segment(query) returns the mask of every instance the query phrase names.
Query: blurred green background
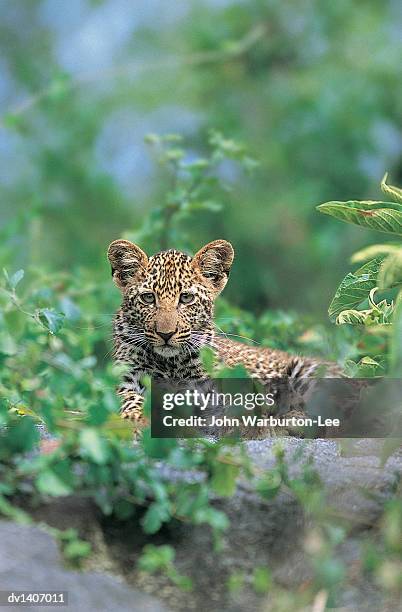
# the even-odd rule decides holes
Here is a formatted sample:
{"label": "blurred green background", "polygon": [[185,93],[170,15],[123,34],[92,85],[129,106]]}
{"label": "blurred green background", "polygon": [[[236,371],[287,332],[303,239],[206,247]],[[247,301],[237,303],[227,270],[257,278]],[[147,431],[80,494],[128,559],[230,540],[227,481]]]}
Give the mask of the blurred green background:
{"label": "blurred green background", "polygon": [[219,172],[232,189],[224,197],[222,213],[204,212],[186,228],[194,249],[221,236],[232,241],[238,254],[226,295],[231,303],[257,313],[267,308],[293,309],[325,321],[327,308],[335,287],[350,268],[348,256],[374,239],[369,233],[318,214],[314,207],[325,200],[377,198],[379,181],[387,169],[394,184],[402,184],[401,90],[402,6],[397,0],[388,2],[339,0],[335,2],[276,0],[135,0],[72,0],[66,2],[31,0],[1,3],[0,44],[0,191],[0,264],[12,270],[32,265],[60,271],[92,267],[94,278],[109,279],[105,253],[109,241],[137,230],[171,186],[144,143],[146,133],[183,133],[189,156],[203,155],[210,127],[241,141],[261,165],[248,177],[233,162],[222,162]]}

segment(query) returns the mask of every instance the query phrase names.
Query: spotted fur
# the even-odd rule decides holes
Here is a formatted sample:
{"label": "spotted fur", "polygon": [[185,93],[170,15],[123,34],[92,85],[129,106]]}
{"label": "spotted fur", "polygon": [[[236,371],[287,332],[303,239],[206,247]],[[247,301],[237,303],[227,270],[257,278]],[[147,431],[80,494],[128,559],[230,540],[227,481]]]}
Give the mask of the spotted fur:
{"label": "spotted fur", "polygon": [[[214,301],[226,284],[234,255],[233,247],[225,240],[216,240],[206,245],[193,257],[175,250],[161,252],[149,258],[139,247],[126,240],[116,240],[110,246],[108,252],[114,281],[122,292],[122,304],[114,319],[115,359],[129,366],[118,392],[122,399],[121,416],[132,420],[141,427],[145,421],[142,411],[143,393],[141,377],[148,374],[154,379],[175,379],[198,380],[206,377],[199,355],[202,346],[211,346],[215,351],[219,361],[230,366],[243,363],[251,376],[264,380],[286,376],[300,382],[313,375],[322,364],[315,359],[291,355],[281,351],[247,345],[218,335],[215,331],[213,320]],[[333,372],[338,373],[336,366],[331,365]]]}

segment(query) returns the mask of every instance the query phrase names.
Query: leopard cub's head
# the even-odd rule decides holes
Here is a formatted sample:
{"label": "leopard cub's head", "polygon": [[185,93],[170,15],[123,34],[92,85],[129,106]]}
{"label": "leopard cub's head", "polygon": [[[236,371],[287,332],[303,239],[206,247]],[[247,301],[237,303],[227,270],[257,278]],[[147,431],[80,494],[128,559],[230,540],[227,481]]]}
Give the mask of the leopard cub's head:
{"label": "leopard cub's head", "polygon": [[126,240],[116,240],[109,246],[108,257],[111,265],[114,282],[122,290],[123,302],[116,323],[116,333],[123,342],[134,347],[150,348],[163,357],[174,357],[183,351],[192,352],[209,343],[213,334],[213,306],[214,300],[226,284],[234,255],[233,247],[226,240],[216,240],[203,247],[193,258],[181,252],[174,250],[163,251],[149,258],[140,247]]}

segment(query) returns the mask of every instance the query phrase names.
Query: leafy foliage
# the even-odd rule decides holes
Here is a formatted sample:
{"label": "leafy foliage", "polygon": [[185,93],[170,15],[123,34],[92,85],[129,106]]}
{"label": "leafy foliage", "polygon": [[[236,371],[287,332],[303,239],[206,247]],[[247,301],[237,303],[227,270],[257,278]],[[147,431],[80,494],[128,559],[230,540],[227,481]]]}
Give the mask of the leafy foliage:
{"label": "leafy foliage", "polygon": [[[1,284],[0,349],[0,512],[17,520],[30,522],[29,507],[50,499],[75,494],[89,496],[105,515],[120,521],[135,521],[149,537],[173,520],[208,525],[214,533],[217,550],[229,523],[228,518],[214,503],[217,498],[234,496],[239,478],[246,478],[265,502],[269,503],[283,490],[288,490],[316,521],[319,552],[312,546],[316,578],[311,587],[311,598],[323,588],[335,602],[335,592],[346,579],[345,569],[337,558],[336,550],[343,532],[334,530],[334,522],[325,515],[325,493],[312,465],[306,464],[299,478],[290,478],[283,450],[277,447],[277,466],[261,474],[252,467],[241,444],[229,439],[214,443],[207,440],[159,440],[151,438],[149,430],[145,430],[140,442],[133,444],[130,426],[119,418],[114,389],[119,373],[108,357],[111,345],[106,339],[111,313],[116,305],[107,280],[84,268],[70,273],[50,272],[38,267],[14,272],[10,261]],[[221,299],[217,313],[217,324],[227,333],[278,348],[309,352],[318,351],[327,357],[342,358],[349,375],[377,375],[387,368],[400,372],[400,301],[377,300],[376,283],[387,257],[395,255],[395,249],[375,253],[376,257],[345,279],[330,306],[339,323],[358,322],[368,336],[350,335],[346,324],[341,327],[335,341],[322,327],[291,313],[278,312],[264,313],[260,318]],[[151,139],[163,150],[161,163],[168,161],[172,174],[182,186],[165,235],[157,217],[149,222],[155,224],[155,236],[173,236],[192,197],[184,186],[193,180],[177,165],[184,155],[172,154],[173,137]],[[159,547],[149,544],[144,549],[138,566],[143,572],[163,572],[178,588],[191,589],[191,580],[176,570],[174,549],[165,545]],[[55,532],[66,558],[78,565],[91,553],[88,543],[80,540],[76,532]],[[247,581],[256,593],[278,592],[269,568],[258,567]],[[246,159],[244,149],[214,132],[211,159],[225,155],[228,149],[242,164]],[[200,191],[209,197],[218,185],[216,177],[210,182],[211,161],[201,164]],[[44,428],[58,439],[59,444],[51,453],[38,453],[39,432]],[[199,474],[196,479],[167,480],[159,466],[161,461],[176,472]],[[243,589],[245,578],[234,574],[227,584],[231,593]],[[245,377],[244,368],[225,369],[219,376]],[[212,373],[213,355],[206,349],[203,358],[206,369]],[[168,198],[160,210],[162,217],[170,206]],[[388,581],[387,566],[377,573]],[[377,330],[391,329],[392,321],[394,332],[390,335]],[[390,358],[385,354],[384,343],[390,346]],[[26,511],[14,502],[22,498]],[[368,308],[360,308],[366,298]],[[198,215],[196,206],[190,215]],[[370,346],[369,354],[361,353]]]}
{"label": "leafy foliage", "polygon": [[244,146],[230,139],[224,138],[222,134],[215,129],[209,133],[208,143],[210,150],[206,157],[194,157],[189,159],[183,146],[183,138],[176,134],[161,136],[150,134],[145,139],[156,155],[156,161],[163,170],[168,170],[171,182],[171,189],[167,192],[162,205],[155,207],[138,232],[127,232],[125,237],[153,251],[174,247],[185,249],[189,248],[188,242],[184,239],[183,224],[189,219],[196,223],[198,214],[204,212],[219,213],[223,207],[222,203],[216,199],[217,192],[229,189],[218,176],[219,165],[230,159],[237,162],[249,173],[258,163],[248,155]]}
{"label": "leafy foliage", "polygon": [[320,205],[318,208],[322,213],[327,214],[341,220],[367,228],[395,235],[402,235],[402,204],[372,201],[349,201],[345,202],[330,202]]}
{"label": "leafy foliage", "polygon": [[[340,284],[329,307],[329,317],[340,325],[346,324],[363,326],[371,329],[378,339],[382,337],[383,343],[380,355],[371,353],[363,357],[358,364],[349,361],[348,370],[352,375],[378,375],[386,371],[395,376],[399,376],[399,360],[397,347],[400,341],[400,304],[402,297],[402,243],[391,243],[384,245],[373,245],[357,253],[352,257],[352,261],[370,260],[356,271],[347,275]],[[361,202],[357,201],[339,202],[328,202],[317,207],[319,211],[341,220],[386,232],[396,236],[401,233],[398,220],[402,210],[401,189],[386,184],[387,174],[380,183],[382,190],[393,202]],[[385,296],[379,301],[375,300],[378,292]]]}
{"label": "leafy foliage", "polygon": [[[110,280],[96,279],[88,269],[62,273],[47,272],[42,268],[34,267],[27,271],[5,272],[0,289],[0,512],[24,522],[30,517],[12,503],[23,495],[27,508],[50,499],[75,494],[89,496],[105,515],[121,521],[136,520],[146,535],[156,534],[164,524],[177,520],[210,526],[217,542],[230,524],[226,515],[212,504],[213,498],[233,496],[239,476],[249,470],[247,456],[232,449],[234,442],[226,439],[216,443],[203,440],[176,441],[152,439],[148,428],[138,442],[133,444],[131,426],[118,416],[118,404],[114,389],[120,374],[109,358],[111,313],[115,307],[110,290]],[[157,216],[150,218],[151,235],[159,236],[161,242],[180,225],[183,212],[196,215],[208,192],[220,187],[218,179],[209,177],[211,166],[229,155],[247,166],[253,165],[241,146],[213,131],[210,138],[213,151],[209,160],[198,160],[188,166],[181,165],[182,156],[171,145],[178,142],[178,137],[152,138],[153,142],[163,147],[162,164],[168,160],[177,188],[174,197],[169,196],[159,212],[165,217],[162,227]],[[189,588],[189,581],[175,572],[169,548],[144,550],[142,569],[165,571],[173,582],[183,588]],[[88,554],[88,545],[65,533],[63,549],[67,558],[78,560]],[[173,470],[185,473],[196,471],[199,477],[188,482],[184,476],[176,481],[167,480],[159,466],[160,459]],[[38,453],[39,434],[45,430],[56,437],[59,443],[50,453]],[[246,375],[244,369],[226,375]],[[230,314],[230,306],[225,306],[225,312]],[[143,228],[144,241],[147,229]]]}
{"label": "leafy foliage", "polygon": [[[152,152],[142,141],[148,131],[184,133],[190,154],[183,162],[209,157],[205,133],[213,125],[231,141],[246,140],[262,167],[248,180],[232,161],[233,148],[218,168],[232,192],[215,194],[213,200],[228,205],[220,211],[199,213],[194,223],[183,218],[181,228],[187,245],[200,245],[219,235],[232,239],[239,255],[228,291],[231,301],[247,311],[260,312],[265,308],[289,308],[321,317],[336,279],[345,269],[345,256],[363,246],[364,234],[355,226],[346,231],[314,213],[314,203],[327,201],[335,194],[351,193],[357,181],[363,200],[371,198],[377,176],[388,166],[397,177],[400,170],[399,136],[401,88],[398,69],[402,43],[394,33],[400,18],[397,3],[321,3],[317,1],[201,0],[169,9],[160,1],[161,10],[149,11],[145,0],[124,4],[117,24],[111,16],[116,8],[102,1],[67,3],[63,20],[50,4],[39,0],[5,8],[1,25],[2,87],[3,95],[0,200],[1,228],[15,216],[13,233],[18,239],[7,247],[15,252],[14,270],[51,260],[57,269],[84,266],[97,271],[106,244],[126,232],[138,232],[166,198],[166,172],[152,163]],[[26,233],[18,224],[23,217],[31,217]],[[87,31],[92,33],[94,44],[88,44]]]}
{"label": "leafy foliage", "polygon": [[192,581],[187,577],[179,574],[174,565],[175,551],[173,547],[166,545],[157,546],[149,544],[144,547],[143,553],[138,563],[139,568],[144,571],[150,573],[162,572],[166,574],[171,581],[183,590],[192,590]]}
{"label": "leafy foliage", "polygon": [[[388,238],[400,230],[401,190],[381,182],[386,202],[366,203],[385,164],[400,176],[399,123],[400,82],[398,69],[401,43],[394,34],[399,11],[395,3],[333,3],[249,0],[187,3],[184,9],[169,4],[168,13],[141,10],[141,1],[124,4],[120,19],[107,22],[111,4],[98,1],[69,3],[61,20],[49,2],[9,3],[2,12],[0,44],[2,55],[2,100],[7,106],[0,120],[2,143],[0,150],[0,265],[7,270],[0,284],[0,512],[21,521],[31,520],[21,507],[74,493],[91,496],[104,514],[137,524],[150,534],[176,519],[208,525],[222,535],[229,522],[212,504],[215,497],[232,495],[239,477],[251,477],[246,459],[236,446],[154,441],[146,431],[140,444],[133,448],[130,429],[119,418],[114,388],[119,374],[110,363],[110,319],[118,300],[107,279],[105,245],[122,234],[153,250],[165,245],[192,250],[214,237],[226,237],[235,243],[238,256],[230,284],[217,309],[217,324],[227,334],[280,349],[319,354],[339,361],[350,376],[402,375],[402,310],[399,296],[401,248],[399,241],[365,247],[363,227],[376,227]],[[280,451],[276,468],[253,477],[257,492],[268,503],[285,487],[320,524],[307,543],[317,573],[316,582],[294,596],[274,583],[269,568],[256,568],[252,577],[234,571],[228,586],[235,592],[248,583],[259,593],[270,591],[281,609],[310,608],[316,597],[333,595],[349,576],[335,554],[343,533],[324,520],[325,499],[310,465],[299,480],[291,483]],[[391,505],[385,512],[379,543],[367,551],[367,571],[388,590],[399,591],[400,553],[392,543],[400,540],[400,511]],[[354,261],[370,269],[349,274],[331,307],[339,325],[334,334],[318,322],[338,275],[346,272],[345,256],[357,250]],[[347,229],[313,213],[313,204],[338,194],[350,193],[358,180],[362,201],[331,202],[331,214],[352,220]],[[163,547],[144,551],[144,571],[164,571],[178,585],[182,579],[174,570],[174,553]],[[178,472],[200,470],[203,481],[168,485],[157,467],[161,459]],[[66,556],[80,560],[89,550],[72,532],[58,536]],[[44,427],[62,443],[52,455],[37,455],[38,433]],[[239,140],[246,138],[261,167],[250,176],[255,163]],[[186,138],[173,135],[142,137],[149,129],[167,133],[179,130]],[[377,273],[370,272],[373,258],[382,262]],[[219,127],[204,137],[210,125]]]}

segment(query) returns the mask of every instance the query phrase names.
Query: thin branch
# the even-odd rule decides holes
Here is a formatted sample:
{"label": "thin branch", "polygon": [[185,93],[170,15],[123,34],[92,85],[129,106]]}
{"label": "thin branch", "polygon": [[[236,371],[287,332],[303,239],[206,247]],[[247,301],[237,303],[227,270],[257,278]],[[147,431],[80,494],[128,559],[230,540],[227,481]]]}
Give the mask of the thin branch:
{"label": "thin branch", "polygon": [[[253,47],[263,38],[267,31],[266,25],[259,24],[253,28],[241,39],[233,44],[230,48],[220,51],[211,51],[195,53],[186,57],[179,58],[173,57],[159,61],[147,62],[140,62],[136,61],[127,63],[126,65],[115,68],[88,73],[84,73],[69,82],[66,83],[66,88],[70,91],[84,85],[98,81],[113,78],[120,76],[126,76],[138,72],[171,68],[177,68],[187,66],[198,66],[213,63],[223,62],[234,59],[242,55],[248,51]],[[34,107],[51,93],[53,86],[52,82],[46,87],[25,100],[15,107],[8,110],[6,115],[16,116],[20,116]],[[6,122],[0,120],[0,128],[7,128]]]}

